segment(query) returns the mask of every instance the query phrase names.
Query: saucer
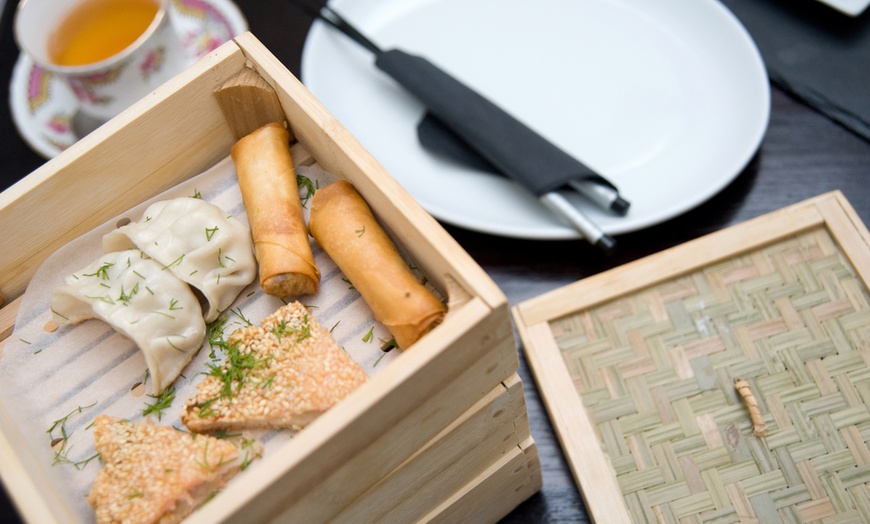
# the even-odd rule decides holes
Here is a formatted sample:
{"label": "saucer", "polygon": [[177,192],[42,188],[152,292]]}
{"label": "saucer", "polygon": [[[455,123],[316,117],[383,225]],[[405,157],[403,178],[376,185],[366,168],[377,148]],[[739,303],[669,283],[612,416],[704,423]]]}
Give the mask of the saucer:
{"label": "saucer", "polygon": [[[70,88],[53,74],[40,68],[28,57],[21,54],[13,70],[10,89],[10,105],[13,119],[20,134],[35,152],[49,159],[55,156],[73,144],[80,138],[77,123],[78,103]],[[231,0],[172,0],[170,7],[172,25],[190,56],[190,63],[247,30],[247,21],[237,6]]]}
{"label": "saucer", "polygon": [[870,5],[870,0],[819,0],[823,3],[841,12],[842,13],[852,17],[859,17]]}

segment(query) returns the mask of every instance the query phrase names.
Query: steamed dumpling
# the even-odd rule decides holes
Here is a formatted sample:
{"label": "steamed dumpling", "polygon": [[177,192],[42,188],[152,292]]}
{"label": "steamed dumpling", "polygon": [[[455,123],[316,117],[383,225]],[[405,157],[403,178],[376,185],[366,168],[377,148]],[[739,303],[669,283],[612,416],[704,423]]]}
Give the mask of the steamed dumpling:
{"label": "steamed dumpling", "polygon": [[198,198],[182,197],[158,202],[148,207],[140,221],[125,225],[103,236],[103,249],[108,252],[132,248],[138,248],[170,270],[179,278],[201,292],[207,302],[202,306],[206,323],[215,320],[221,312],[228,308],[243,289],[255,279],[257,271],[249,229],[240,222],[214,205]]}
{"label": "steamed dumpling", "polygon": [[74,324],[92,318],[103,319],[117,331],[133,340],[144,355],[150,377],[148,383],[153,394],[158,394],[173,382],[203,343],[206,331],[199,301],[189,287],[156,261],[149,258],[138,249],[105,254],[96,261],[65,279],[66,285],[53,289],[51,299],[51,309],[54,320],[60,324]]}

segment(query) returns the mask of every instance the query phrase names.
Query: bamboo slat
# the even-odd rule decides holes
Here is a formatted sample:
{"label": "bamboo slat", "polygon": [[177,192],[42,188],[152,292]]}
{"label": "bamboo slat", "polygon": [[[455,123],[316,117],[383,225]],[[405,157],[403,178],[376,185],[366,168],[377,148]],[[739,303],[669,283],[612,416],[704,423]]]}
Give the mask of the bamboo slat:
{"label": "bamboo slat", "polygon": [[[841,195],[836,192],[690,243],[518,305],[513,312],[529,359],[582,492],[595,522],[701,522],[860,521],[870,507],[870,411],[867,404],[870,387],[870,293],[865,278],[870,252],[867,233]],[[749,406],[754,400],[768,432],[756,437]],[[606,296],[599,286],[609,285],[647,270],[642,285],[629,280]],[[734,388],[738,377],[748,381],[747,399]],[[682,260],[680,271],[660,266],[664,260]],[[726,248],[713,255],[708,250],[713,240]],[[614,506],[625,509],[627,516],[614,513]],[[607,474],[616,485],[601,480]]]}

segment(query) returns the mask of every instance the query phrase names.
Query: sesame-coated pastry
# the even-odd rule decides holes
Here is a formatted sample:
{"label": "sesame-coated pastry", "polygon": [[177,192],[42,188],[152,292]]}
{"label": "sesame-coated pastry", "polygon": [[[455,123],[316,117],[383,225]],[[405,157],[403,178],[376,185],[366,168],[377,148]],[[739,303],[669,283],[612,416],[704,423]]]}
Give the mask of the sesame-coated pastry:
{"label": "sesame-coated pastry", "polygon": [[237,442],[204,435],[192,435],[174,428],[146,423],[135,423],[99,414],[94,423],[96,448],[105,464],[98,473],[86,500],[95,508],[97,523],[153,523],[170,524],[180,521],[216,492],[224,487],[225,483],[260,453],[259,444],[249,441],[241,445]]}
{"label": "sesame-coated pastry", "polygon": [[200,432],[205,431],[276,428],[300,429],[352,392],[366,380],[366,373],[335,341],[328,330],[318,322],[302,304],[294,302],[281,307],[259,325],[242,328],[231,335],[227,350],[227,358],[221,366],[214,366],[198,387],[197,393],[189,399],[181,414],[182,421],[191,431]]}

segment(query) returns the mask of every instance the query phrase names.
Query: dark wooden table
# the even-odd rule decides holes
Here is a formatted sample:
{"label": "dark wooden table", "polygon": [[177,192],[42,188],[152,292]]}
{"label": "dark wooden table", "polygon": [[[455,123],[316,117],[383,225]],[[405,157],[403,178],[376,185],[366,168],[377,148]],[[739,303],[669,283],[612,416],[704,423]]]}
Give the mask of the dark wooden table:
{"label": "dark wooden table", "polygon": [[[582,241],[530,241],[496,237],[447,226],[448,230],[498,284],[513,304],[610,268],[828,191],[841,190],[851,202],[864,222],[870,224],[870,144],[778,89],[773,87],[771,117],[768,131],[759,152],[742,173],[723,191],[699,207],[681,216],[646,230],[620,236],[618,252],[604,257]],[[571,476],[526,363],[522,360],[521,373],[525,386],[532,433],[538,445],[543,469],[543,489],[506,517],[505,522],[588,522],[582,500]],[[41,165],[44,160],[31,151],[19,137],[11,120],[8,105],[8,83],[18,52],[11,34],[11,16],[15,0],[7,0],[0,25],[0,155],[0,180],[5,188]],[[299,74],[301,50],[310,22],[288,3],[247,1],[237,1],[246,15],[252,32],[294,73]],[[4,492],[0,492],[0,522],[18,522],[19,518]]]}

